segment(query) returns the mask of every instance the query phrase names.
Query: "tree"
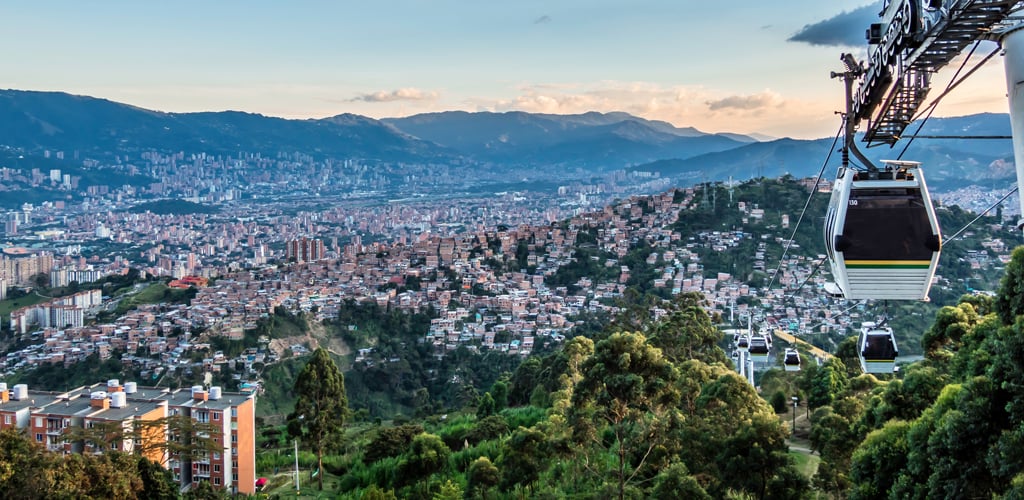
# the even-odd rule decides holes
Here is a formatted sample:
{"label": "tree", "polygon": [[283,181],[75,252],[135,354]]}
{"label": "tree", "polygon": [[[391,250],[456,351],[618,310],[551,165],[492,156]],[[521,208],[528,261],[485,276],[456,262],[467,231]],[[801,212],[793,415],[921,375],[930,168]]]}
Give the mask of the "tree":
{"label": "tree", "polygon": [[832,406],[824,406],[815,411],[810,437],[812,447],[820,453],[822,460],[818,470],[813,479],[820,489],[834,493],[845,491],[850,485],[848,474],[850,467],[850,460],[855,448],[862,438],[858,430],[857,422],[861,420],[864,404],[856,398],[847,397],[833,402]]}
{"label": "tree", "polygon": [[810,393],[808,399],[808,404],[813,408],[830,404],[839,393],[846,388],[848,381],[846,374],[846,369],[842,361],[837,358],[830,358],[814,375],[811,385]]}
{"label": "tree", "polygon": [[658,473],[653,493],[654,498],[670,499],[668,498],[681,499],[711,500],[712,498],[692,475],[690,475],[685,465],[677,463]]}
{"label": "tree", "polygon": [[423,426],[419,425],[408,424],[394,427],[382,427],[377,430],[377,434],[366,448],[363,461],[367,464],[372,464],[372,463],[385,458],[397,456],[406,450],[414,437],[424,432]]}
{"label": "tree", "polygon": [[466,433],[465,438],[472,444],[477,444],[485,440],[497,438],[509,432],[509,427],[507,421],[500,415],[490,415],[478,421],[476,425]]}
{"label": "tree", "polygon": [[384,491],[375,485],[371,485],[366,489],[364,490],[358,500],[397,500],[396,496],[392,490]]}
{"label": "tree", "polygon": [[570,415],[575,437],[579,443],[606,446],[606,440],[600,439],[598,423],[608,427],[613,437],[607,445],[613,450],[618,463],[612,474],[617,481],[620,500],[625,496],[625,485],[643,469],[652,452],[666,437],[666,430],[671,425],[681,395],[675,384],[679,377],[679,372],[670,361],[663,357],[661,350],[648,344],[644,335],[637,333],[616,333],[596,344],[594,354],[585,360],[582,367],[583,377],[574,390]]}
{"label": "tree", "polygon": [[1008,325],[1013,324],[1016,317],[1024,313],[1024,246],[1015,248],[1012,254],[1010,262],[1006,265],[1006,271],[1000,285],[995,303],[995,310],[1004,324]]}
{"label": "tree", "polygon": [[850,498],[854,500],[880,498],[885,497],[892,486],[896,481],[902,468],[906,465],[908,451],[907,434],[911,425],[904,421],[895,421],[887,424],[881,429],[871,432],[855,451],[852,457],[849,477],[853,485],[850,492]]}
{"label": "tree", "polygon": [[790,400],[783,391],[775,391],[771,396],[770,403],[774,411],[778,414],[785,413],[789,406]]}
{"label": "tree", "polygon": [[451,451],[438,435],[427,433],[423,433],[413,438],[411,445],[407,453],[403,455],[403,459],[399,467],[399,476],[402,483],[407,484],[442,470],[447,464]]}
{"label": "tree", "polygon": [[440,485],[439,490],[432,496],[432,500],[462,500],[463,496],[463,493],[460,485],[449,479]]}
{"label": "tree", "polygon": [[503,489],[509,489],[515,485],[524,485],[530,488],[539,477],[549,452],[545,435],[538,430],[519,427],[512,435],[506,443],[498,464],[502,472],[501,485]]}
{"label": "tree", "polygon": [[481,397],[477,407],[476,415],[478,419],[483,419],[495,413],[495,402],[489,391]]}
{"label": "tree", "polygon": [[653,326],[650,341],[651,345],[660,348],[664,356],[670,361],[677,364],[690,359],[698,359],[707,363],[726,362],[726,356],[718,344],[722,339],[722,332],[713,325],[710,317],[703,306],[706,301],[703,295],[695,292],[688,292],[678,296],[672,305],[669,314]]}
{"label": "tree", "polygon": [[494,408],[495,412],[499,412],[507,407],[508,405],[509,388],[507,383],[501,380],[500,380],[493,383],[490,393],[494,401]]}
{"label": "tree", "polygon": [[497,485],[500,481],[500,474],[498,469],[487,457],[482,456],[470,464],[467,474],[467,487],[468,493],[478,495],[482,498],[486,499],[487,490]]}
{"label": "tree", "polygon": [[342,429],[349,412],[344,382],[344,377],[326,349],[321,347],[317,349],[297,377],[293,389],[296,396],[295,410],[288,417],[288,431],[290,436],[300,438],[306,446],[312,447],[317,456],[318,466],[318,488],[323,490],[323,455],[326,447]]}
{"label": "tree", "polygon": [[517,368],[512,377],[511,381],[511,385],[508,396],[508,404],[515,406],[520,406],[528,404],[532,392],[538,384],[541,368],[541,362],[538,357],[532,356],[523,361]]}

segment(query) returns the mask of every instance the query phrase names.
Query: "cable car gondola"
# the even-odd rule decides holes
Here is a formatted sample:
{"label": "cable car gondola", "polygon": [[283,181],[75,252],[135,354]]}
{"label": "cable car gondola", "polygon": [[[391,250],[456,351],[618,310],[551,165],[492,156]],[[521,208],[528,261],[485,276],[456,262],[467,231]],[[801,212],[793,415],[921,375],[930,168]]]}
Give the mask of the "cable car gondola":
{"label": "cable car gondola", "polygon": [[878,374],[892,374],[895,369],[895,361],[898,355],[898,350],[892,328],[882,325],[877,325],[873,322],[863,322],[858,342],[858,355],[862,369],[865,373]]}
{"label": "cable car gondola", "polygon": [[800,371],[800,359],[799,352],[794,348],[786,348],[783,361],[785,371]]}
{"label": "cable car gondola", "polygon": [[940,230],[932,203],[918,162],[884,160],[885,168],[864,172],[842,167],[833,188],[824,228],[827,254],[835,283],[826,284],[826,291],[833,295],[851,299],[928,300],[928,294],[939,259],[941,244]]}
{"label": "cable car gondola", "polygon": [[737,342],[737,350],[743,352],[747,351],[750,345],[750,338],[746,335],[742,335]]}
{"label": "cable car gondola", "polygon": [[767,362],[769,358],[769,353],[770,347],[764,336],[754,336],[750,338],[749,349],[749,356],[752,361],[757,362]]}

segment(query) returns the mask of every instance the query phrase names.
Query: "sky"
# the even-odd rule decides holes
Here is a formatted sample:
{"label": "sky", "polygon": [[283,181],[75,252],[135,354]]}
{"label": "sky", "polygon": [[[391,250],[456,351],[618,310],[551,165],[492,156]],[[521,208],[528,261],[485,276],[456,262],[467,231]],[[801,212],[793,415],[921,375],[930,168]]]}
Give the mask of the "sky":
{"label": "sky", "polygon": [[[832,137],[839,128],[843,99],[842,82],[829,74],[843,70],[839,55],[848,51],[863,61],[867,52],[863,32],[881,8],[881,1],[847,0],[810,0],[717,2],[684,0],[322,0],[181,0],[170,2],[52,0],[48,1],[11,0],[0,3],[1,88],[65,92],[102,98],[158,111],[181,112],[235,110],[293,119],[322,118],[349,112],[380,119],[451,110],[504,112],[509,110],[563,114],[621,111],[707,132],[757,133],[775,137],[811,138]],[[1006,90],[1001,57],[996,57],[941,102],[934,116],[958,116],[980,112],[1007,112]],[[933,81],[941,89],[948,70]]]}

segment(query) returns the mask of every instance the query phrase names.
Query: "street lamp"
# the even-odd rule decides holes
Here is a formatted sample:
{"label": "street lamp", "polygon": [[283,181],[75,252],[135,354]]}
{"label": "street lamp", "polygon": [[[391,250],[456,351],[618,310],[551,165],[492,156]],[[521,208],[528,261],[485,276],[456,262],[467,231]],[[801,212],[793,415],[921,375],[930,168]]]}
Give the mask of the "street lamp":
{"label": "street lamp", "polygon": [[799,404],[799,398],[798,396],[794,396],[791,398],[793,402],[793,407],[792,432],[795,433],[795,421],[797,410],[797,408]]}

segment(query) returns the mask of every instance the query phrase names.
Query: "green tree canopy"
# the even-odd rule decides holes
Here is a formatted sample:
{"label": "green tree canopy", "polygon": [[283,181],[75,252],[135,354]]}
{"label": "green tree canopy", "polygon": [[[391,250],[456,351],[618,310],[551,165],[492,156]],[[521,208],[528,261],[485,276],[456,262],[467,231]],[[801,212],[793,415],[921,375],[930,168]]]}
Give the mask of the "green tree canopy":
{"label": "green tree canopy", "polygon": [[[293,390],[297,397],[294,411],[288,417],[288,431],[291,436],[301,438],[304,444],[311,447],[317,456],[318,470],[323,471],[323,455],[326,448],[342,429],[349,412],[344,383],[344,377],[326,349],[321,347],[316,350],[297,377]],[[317,475],[319,489],[323,489],[323,473]]]}

